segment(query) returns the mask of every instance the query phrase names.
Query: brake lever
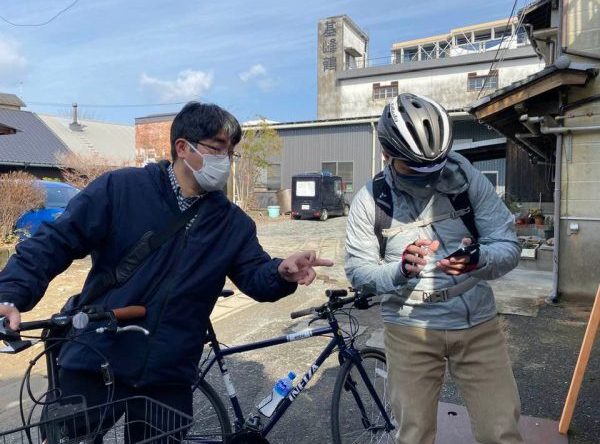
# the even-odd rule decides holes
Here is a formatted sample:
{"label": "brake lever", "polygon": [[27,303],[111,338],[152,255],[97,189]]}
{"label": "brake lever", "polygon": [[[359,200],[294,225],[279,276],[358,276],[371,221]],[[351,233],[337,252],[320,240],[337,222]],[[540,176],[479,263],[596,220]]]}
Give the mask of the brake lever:
{"label": "brake lever", "polygon": [[25,340],[17,339],[19,340],[10,341],[4,340],[5,347],[0,348],[0,353],[11,354],[15,354],[20,352],[32,346],[34,341],[29,340]]}
{"label": "brake lever", "polygon": [[11,354],[18,353],[32,346],[34,341],[28,340],[22,340],[19,332],[15,331],[11,329],[7,326],[7,321],[5,317],[0,317],[0,335],[3,339],[4,347],[0,348],[0,353]]}

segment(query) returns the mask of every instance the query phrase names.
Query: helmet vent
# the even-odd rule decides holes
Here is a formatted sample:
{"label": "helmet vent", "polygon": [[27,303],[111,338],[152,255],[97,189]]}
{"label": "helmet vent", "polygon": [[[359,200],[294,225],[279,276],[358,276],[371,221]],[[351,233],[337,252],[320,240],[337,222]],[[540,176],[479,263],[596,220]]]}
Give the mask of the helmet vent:
{"label": "helmet vent", "polygon": [[421,104],[417,101],[412,101],[412,105],[416,108],[422,108]]}
{"label": "helmet vent", "polygon": [[423,122],[423,126],[425,130],[427,139],[427,143],[429,148],[432,149],[433,145],[433,133],[430,121],[428,120],[424,120]]}
{"label": "helmet vent", "polygon": [[407,128],[410,133],[413,140],[418,143],[419,139],[417,132],[411,122],[405,122]]}

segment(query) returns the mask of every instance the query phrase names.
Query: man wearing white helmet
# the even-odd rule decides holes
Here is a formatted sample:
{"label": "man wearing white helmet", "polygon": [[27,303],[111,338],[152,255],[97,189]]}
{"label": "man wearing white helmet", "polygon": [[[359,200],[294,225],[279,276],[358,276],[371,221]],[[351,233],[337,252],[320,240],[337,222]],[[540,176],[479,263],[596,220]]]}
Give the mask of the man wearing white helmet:
{"label": "man wearing white helmet", "polygon": [[523,442],[517,427],[520,414],[520,401],[505,342],[498,320],[493,293],[487,281],[503,276],[517,265],[520,253],[513,217],[499,198],[490,182],[461,155],[450,151],[452,143],[452,124],[444,108],[431,99],[411,94],[401,94],[386,106],[378,123],[378,137],[383,149],[386,166],[383,171],[357,193],[352,203],[347,226],[346,253],[346,274],[354,287],[381,295],[391,400],[398,427],[397,444],[433,444],[436,436],[437,408],[446,367],[463,395],[471,420],[474,436],[478,442],[510,444]]}

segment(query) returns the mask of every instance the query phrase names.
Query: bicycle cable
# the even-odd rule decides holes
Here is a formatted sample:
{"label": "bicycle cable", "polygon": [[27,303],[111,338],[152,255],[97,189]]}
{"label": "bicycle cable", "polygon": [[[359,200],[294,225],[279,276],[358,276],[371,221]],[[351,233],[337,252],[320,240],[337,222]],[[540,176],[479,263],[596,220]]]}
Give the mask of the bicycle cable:
{"label": "bicycle cable", "polygon": [[[49,351],[56,347],[60,344],[68,342],[74,342],[89,348],[100,357],[103,362],[101,366],[105,364],[108,366],[108,370],[112,377],[112,370],[107,358],[101,353],[97,347],[78,340],[81,336],[97,332],[94,330],[89,330],[70,337],[62,338],[50,338],[46,340],[54,342],[37,355],[30,361],[20,386],[19,399],[19,407],[21,419],[24,426],[30,426],[35,408],[39,405],[47,406],[58,402],[63,398],[61,388],[54,388],[45,392],[38,398],[34,396],[31,386],[31,373],[34,367],[41,358],[47,355]],[[34,404],[30,411],[26,421],[23,406],[23,392],[26,387],[30,399]],[[107,385],[107,399],[106,404],[112,403],[114,396],[114,377],[110,384]],[[108,409],[103,409],[97,429],[93,435],[100,433]],[[61,395],[52,401],[40,401],[56,390]],[[29,430],[27,430],[28,440],[32,443]]]}

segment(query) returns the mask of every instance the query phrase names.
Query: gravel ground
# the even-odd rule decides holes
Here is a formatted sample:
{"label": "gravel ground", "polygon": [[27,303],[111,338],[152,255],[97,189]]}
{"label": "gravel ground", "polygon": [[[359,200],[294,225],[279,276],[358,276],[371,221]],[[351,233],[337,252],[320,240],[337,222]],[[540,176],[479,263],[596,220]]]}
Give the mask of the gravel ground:
{"label": "gravel ground", "polygon": [[[509,344],[511,357],[522,400],[522,413],[526,415],[555,420],[559,420],[591,308],[590,302],[564,302],[556,306],[542,305],[536,318],[511,315],[502,317]],[[315,249],[324,257],[336,259],[336,267],[319,270],[318,287],[347,286],[343,270],[343,244],[346,218],[333,218],[325,222],[311,221],[292,221],[288,219],[268,220],[258,220],[258,233],[266,250],[279,257],[299,249]],[[600,346],[596,341],[576,406],[570,432],[570,444],[600,443]],[[0,429],[6,429],[15,424],[17,410],[11,406],[25,365],[34,353],[32,349],[17,356],[0,355]],[[78,261],[52,283],[46,296],[33,312],[25,315],[27,320],[43,317],[58,310],[68,295],[76,293],[82,284],[90,264],[89,259]],[[448,380],[443,389],[443,401],[463,404],[452,382]],[[243,323],[245,309],[236,314],[236,321]],[[325,415],[324,409],[314,409],[314,415]],[[527,292],[527,283],[523,281],[523,292]]]}

